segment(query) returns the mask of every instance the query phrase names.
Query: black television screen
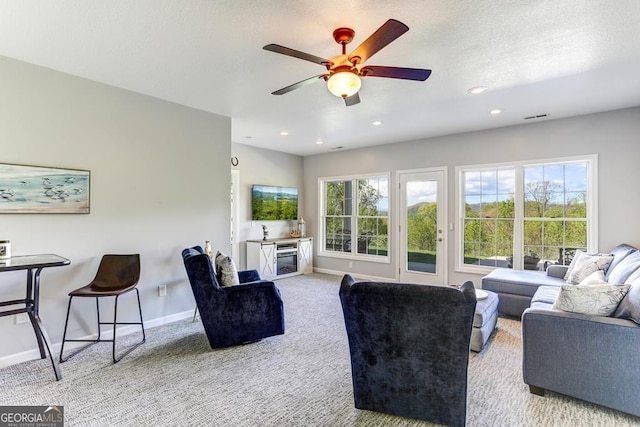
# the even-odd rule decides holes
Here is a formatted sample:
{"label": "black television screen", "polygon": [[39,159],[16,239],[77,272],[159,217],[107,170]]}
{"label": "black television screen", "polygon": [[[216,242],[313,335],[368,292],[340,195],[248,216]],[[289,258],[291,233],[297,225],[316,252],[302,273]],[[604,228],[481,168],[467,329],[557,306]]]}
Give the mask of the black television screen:
{"label": "black television screen", "polygon": [[263,185],[252,185],[252,220],[293,220],[297,219],[298,203],[298,188]]}

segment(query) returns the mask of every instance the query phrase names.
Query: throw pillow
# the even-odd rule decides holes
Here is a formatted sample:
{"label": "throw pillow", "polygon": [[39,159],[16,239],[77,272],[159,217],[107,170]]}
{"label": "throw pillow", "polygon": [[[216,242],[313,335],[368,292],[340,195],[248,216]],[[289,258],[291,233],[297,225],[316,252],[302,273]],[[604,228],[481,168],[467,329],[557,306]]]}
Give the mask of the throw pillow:
{"label": "throw pillow", "polygon": [[630,285],[629,290],[612,315],[612,317],[628,319],[640,325],[640,281]]}
{"label": "throw pillow", "polygon": [[611,315],[616,309],[629,290],[629,285],[596,285],[584,286],[562,285],[560,292],[553,306],[553,308],[569,312],[586,314],[590,315],[607,316]]}
{"label": "throw pillow", "polygon": [[240,284],[238,272],[234,262],[233,262],[232,258],[218,251],[216,255],[215,261],[216,269],[216,274],[220,285],[225,286],[232,286]]}
{"label": "throw pillow", "polygon": [[565,273],[564,280],[567,281],[570,275],[573,271],[579,259],[584,253],[582,250],[577,250],[574,255]]}
{"label": "throw pillow", "polygon": [[597,285],[608,284],[605,279],[604,271],[598,270],[588,276],[580,282],[578,286],[588,286]]}
{"label": "throw pillow", "polygon": [[608,254],[595,254],[577,253],[576,255],[577,259],[573,269],[571,271],[566,280],[567,284],[577,285],[588,276],[595,271],[600,270],[606,271],[613,259],[613,256]]}

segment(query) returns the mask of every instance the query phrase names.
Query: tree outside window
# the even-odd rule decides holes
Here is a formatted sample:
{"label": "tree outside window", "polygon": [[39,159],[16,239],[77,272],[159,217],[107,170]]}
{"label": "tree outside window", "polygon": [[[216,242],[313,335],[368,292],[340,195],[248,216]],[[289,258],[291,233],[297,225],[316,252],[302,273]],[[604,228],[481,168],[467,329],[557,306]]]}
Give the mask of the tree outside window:
{"label": "tree outside window", "polygon": [[[551,263],[568,264],[577,249],[587,250],[588,244],[588,224],[587,220],[588,204],[589,160],[495,168],[478,170],[469,169],[462,171],[464,208],[463,217],[463,264],[513,268],[513,247],[519,247],[523,255],[522,265],[526,269],[541,270]],[[516,210],[516,199],[522,205]],[[518,181],[522,183],[520,187],[516,185]]]}
{"label": "tree outside window", "polygon": [[388,234],[389,180],[388,176],[374,176],[334,180],[324,180],[322,184],[324,212],[324,240],[323,245],[324,251],[332,252],[380,256],[388,256]]}

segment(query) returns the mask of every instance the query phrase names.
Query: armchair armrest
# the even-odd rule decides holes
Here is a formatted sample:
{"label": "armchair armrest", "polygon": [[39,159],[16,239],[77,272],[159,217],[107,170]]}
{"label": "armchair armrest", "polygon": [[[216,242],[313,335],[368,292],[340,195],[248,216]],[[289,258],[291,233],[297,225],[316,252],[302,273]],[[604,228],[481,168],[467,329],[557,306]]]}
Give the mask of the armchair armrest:
{"label": "armchair armrest", "polygon": [[250,270],[238,271],[239,279],[239,281],[242,285],[242,283],[253,282],[261,280],[261,278],[257,270],[254,269]]}
{"label": "armchair armrest", "polygon": [[564,265],[549,265],[547,268],[546,272],[548,276],[553,277],[560,278],[564,278],[564,276],[567,270],[568,270],[568,266]]}

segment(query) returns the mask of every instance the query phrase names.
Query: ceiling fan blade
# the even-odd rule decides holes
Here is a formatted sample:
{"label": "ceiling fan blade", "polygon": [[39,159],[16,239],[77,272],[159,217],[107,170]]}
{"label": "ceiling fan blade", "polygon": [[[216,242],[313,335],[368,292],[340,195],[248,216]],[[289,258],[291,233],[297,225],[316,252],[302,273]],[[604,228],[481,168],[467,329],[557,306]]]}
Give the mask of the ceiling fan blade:
{"label": "ceiling fan blade", "polygon": [[315,82],[322,78],[323,76],[322,74],[320,75],[314,76],[304,80],[298,82],[283,88],[276,91],[272,92],[272,95],[282,95],[299,88]]}
{"label": "ceiling fan blade", "polygon": [[354,95],[345,98],[345,104],[347,107],[350,106],[360,103],[360,98],[358,93],[355,93]]}
{"label": "ceiling fan blade", "polygon": [[425,69],[398,67],[376,66],[366,66],[361,69],[360,74],[362,76],[366,76],[391,78],[412,80],[421,81],[425,81],[431,74],[431,70]]}
{"label": "ceiling fan blade", "polygon": [[373,55],[409,30],[409,27],[402,23],[393,19],[389,19],[368,38],[349,55],[349,60],[353,63],[357,63],[362,64]]}
{"label": "ceiling fan blade", "polygon": [[323,66],[331,62],[327,59],[323,58],[303,52],[275,44],[268,44],[263,47],[263,49],[269,51],[293,57],[312,62]]}

